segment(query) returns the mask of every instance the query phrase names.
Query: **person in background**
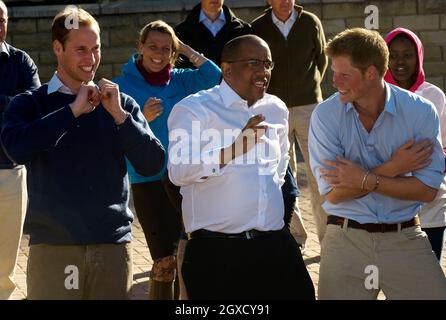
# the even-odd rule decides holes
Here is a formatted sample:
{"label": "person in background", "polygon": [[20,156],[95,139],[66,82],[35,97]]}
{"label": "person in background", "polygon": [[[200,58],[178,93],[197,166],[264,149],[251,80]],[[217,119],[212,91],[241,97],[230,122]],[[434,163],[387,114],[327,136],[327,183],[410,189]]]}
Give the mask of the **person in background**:
{"label": "person in background", "polygon": [[[0,146],[0,300],[9,299],[15,288],[14,274],[25,215],[27,202],[26,179],[26,170],[24,166],[11,161]],[[2,127],[2,119],[3,113],[14,96],[25,91],[39,88],[40,82],[37,67],[27,53],[10,45],[6,41],[8,22],[8,11],[4,2],[0,1],[0,124],[0,132]]]}
{"label": "person in background", "polygon": [[[144,115],[149,123],[151,128],[167,150],[168,144],[168,137],[167,120],[174,105],[183,98],[198,91],[212,87],[219,83],[221,73],[218,66],[186,45],[177,38],[173,29],[163,21],[152,21],[141,29],[139,36],[138,47],[138,53],[134,54],[123,68],[123,74],[114,80],[120,87],[121,91],[130,95],[140,104]],[[143,229],[154,263],[152,269],[149,290],[149,299],[174,299],[173,285],[176,273],[175,250],[182,230],[181,211],[171,199],[180,197],[179,189],[171,183],[167,176],[165,167],[155,175],[148,177],[137,174],[131,164],[127,163],[136,213]],[[179,53],[188,58],[197,70],[173,68]]]}
{"label": "person in background", "polygon": [[[384,38],[389,48],[389,68],[386,73],[384,78],[387,82],[398,86],[415,93],[431,101],[434,105],[437,111],[440,121],[440,125],[443,148],[446,148],[446,102],[445,95],[441,89],[425,80],[423,65],[424,52],[422,43],[416,34],[409,30],[404,28],[395,28]],[[443,248],[444,238],[444,233],[446,226],[446,181],[443,180],[435,200],[424,205],[419,213],[422,230],[425,231],[431,244],[433,250],[440,262]]]}
{"label": "person in background", "polygon": [[[180,23],[175,27],[175,31],[179,39],[211,60],[220,67],[222,49],[225,44],[232,39],[239,36],[252,33],[250,25],[236,16],[231,9],[224,4],[224,0],[200,0],[200,3],[194,7],[184,21]],[[195,68],[192,62],[181,55],[176,67],[183,68]]]}
{"label": "person in background", "polygon": [[[101,79],[96,85],[93,80],[101,58],[100,28],[97,21],[85,10],[70,5],[56,15],[52,24],[52,47],[57,60],[57,70],[50,81],[39,88],[16,96],[4,113],[4,125],[1,134],[1,141],[7,153],[16,163],[25,164],[28,174],[29,203],[26,215],[25,230],[30,234],[27,273],[28,299],[129,299],[133,280],[132,264],[131,229],[133,215],[128,206],[129,199],[126,157],[139,173],[151,177],[162,169],[165,158],[164,149],[151,131],[135,100],[119,91],[118,85],[106,79]],[[78,22],[79,28],[68,28],[67,19],[74,19]]]}

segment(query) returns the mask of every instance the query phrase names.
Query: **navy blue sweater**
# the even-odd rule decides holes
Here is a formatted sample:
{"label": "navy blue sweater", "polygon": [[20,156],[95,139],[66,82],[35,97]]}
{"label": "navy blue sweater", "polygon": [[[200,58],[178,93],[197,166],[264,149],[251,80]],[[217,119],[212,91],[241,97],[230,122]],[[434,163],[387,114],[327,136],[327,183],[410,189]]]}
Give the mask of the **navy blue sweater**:
{"label": "navy blue sweater", "polygon": [[[40,84],[37,68],[32,59],[23,51],[15,48],[5,43],[8,54],[4,53],[0,53],[0,131],[2,124],[2,115],[4,110],[12,98],[16,95],[25,91],[38,88]],[[15,165],[6,156],[1,147],[0,148],[0,169],[6,169],[13,168]]]}
{"label": "navy blue sweater", "polygon": [[41,243],[67,245],[74,244],[123,243],[131,240],[131,223],[134,217],[128,208],[129,188],[125,157],[127,157],[138,173],[150,176],[156,174],[163,166],[165,154],[160,142],[154,137],[137,104],[131,97],[121,93],[121,101],[123,108],[131,114],[119,128],[115,124],[110,114],[100,105],[91,113],[82,115],[76,119],[68,105],[74,101],[75,96],[57,92],[47,95],[47,84],[38,89],[16,96],[11,102],[4,114],[4,126],[1,135],[2,142],[9,156],[17,163],[26,165],[28,176],[28,190],[29,202],[25,227],[30,236],[30,244]]}

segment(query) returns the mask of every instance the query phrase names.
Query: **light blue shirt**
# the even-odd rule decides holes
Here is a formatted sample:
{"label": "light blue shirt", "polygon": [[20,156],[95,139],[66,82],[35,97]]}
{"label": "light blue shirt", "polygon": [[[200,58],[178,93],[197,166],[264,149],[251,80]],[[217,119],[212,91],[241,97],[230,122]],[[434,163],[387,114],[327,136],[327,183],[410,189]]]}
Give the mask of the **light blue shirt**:
{"label": "light blue shirt", "polygon": [[61,93],[74,95],[68,87],[63,84],[63,83],[57,75],[57,73],[56,71],[51,79],[48,84],[47,93],[48,95],[53,93],[56,92],[61,92]]}
{"label": "light blue shirt", "polygon": [[226,18],[222,9],[220,15],[215,21],[212,21],[207,17],[203,11],[204,10],[201,10],[199,18],[199,22],[204,24],[207,28],[213,35],[215,37],[220,30],[222,29],[226,22]]}
{"label": "light blue shirt", "polygon": [[[359,115],[352,103],[345,104],[341,103],[338,92],[318,105],[312,114],[308,138],[311,169],[318,183],[319,191],[323,196],[333,189],[320,176],[319,167],[327,167],[321,160],[336,160],[336,156],[340,155],[347,159],[357,163],[367,170],[373,169],[391,158],[392,154],[402,145],[413,137],[417,143],[426,138],[434,142],[434,152],[431,157],[432,163],[423,169],[406,175],[415,177],[428,186],[438,189],[443,179],[444,161],[439,124],[439,118],[432,103],[425,99],[408,91],[386,83],[386,98],[384,110],[380,115],[369,134],[365,129],[359,119]],[[352,219],[360,223],[396,223],[409,220],[417,214],[420,209],[422,202],[400,200],[372,192],[366,196],[336,204],[325,201],[323,207],[329,215],[334,215]]]}

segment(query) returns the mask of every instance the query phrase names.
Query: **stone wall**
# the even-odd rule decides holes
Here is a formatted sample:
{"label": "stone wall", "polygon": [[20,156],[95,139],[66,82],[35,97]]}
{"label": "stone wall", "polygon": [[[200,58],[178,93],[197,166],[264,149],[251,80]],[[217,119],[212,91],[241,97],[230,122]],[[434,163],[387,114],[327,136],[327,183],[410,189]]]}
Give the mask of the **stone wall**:
{"label": "stone wall", "polygon": [[[364,12],[367,5],[375,5],[379,10],[379,31],[384,34],[396,27],[406,27],[414,31],[419,35],[425,46],[425,69],[428,81],[432,82],[444,90],[446,86],[446,0],[391,0],[373,1],[351,0],[302,0],[297,2],[318,16],[322,21],[327,39],[348,27],[363,27],[367,16]],[[134,50],[138,31],[147,22],[157,19],[162,19],[173,25],[184,19],[191,8],[196,4],[198,0],[148,0],[144,1],[101,1],[97,4],[86,4],[82,7],[96,16],[101,26],[102,60],[97,76],[111,78],[119,74],[122,67]],[[10,22],[7,42],[27,51],[39,67],[42,81],[47,81],[51,76],[55,67],[55,59],[51,50],[51,39],[50,28],[52,19],[62,6],[39,6],[35,7],[10,7]],[[265,0],[226,0],[225,4],[229,5],[240,18],[250,22],[265,9]],[[324,80],[324,95],[326,96],[332,92],[330,70]]]}

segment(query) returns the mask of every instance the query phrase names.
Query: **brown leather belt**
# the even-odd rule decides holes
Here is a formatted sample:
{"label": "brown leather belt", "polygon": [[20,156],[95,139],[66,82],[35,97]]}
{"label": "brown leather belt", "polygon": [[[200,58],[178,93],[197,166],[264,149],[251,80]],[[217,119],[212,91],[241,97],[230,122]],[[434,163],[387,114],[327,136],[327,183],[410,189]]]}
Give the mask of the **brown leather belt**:
{"label": "brown leather belt", "polygon": [[[408,221],[401,223],[393,224],[389,224],[369,223],[361,224],[353,220],[349,219],[348,220],[347,226],[351,228],[360,229],[365,230],[372,233],[380,232],[384,233],[385,232],[395,232],[402,229],[412,227],[420,224],[419,216],[415,216],[414,218]],[[329,215],[327,219],[327,224],[330,224],[343,226],[344,224],[345,218],[332,215]]]}

